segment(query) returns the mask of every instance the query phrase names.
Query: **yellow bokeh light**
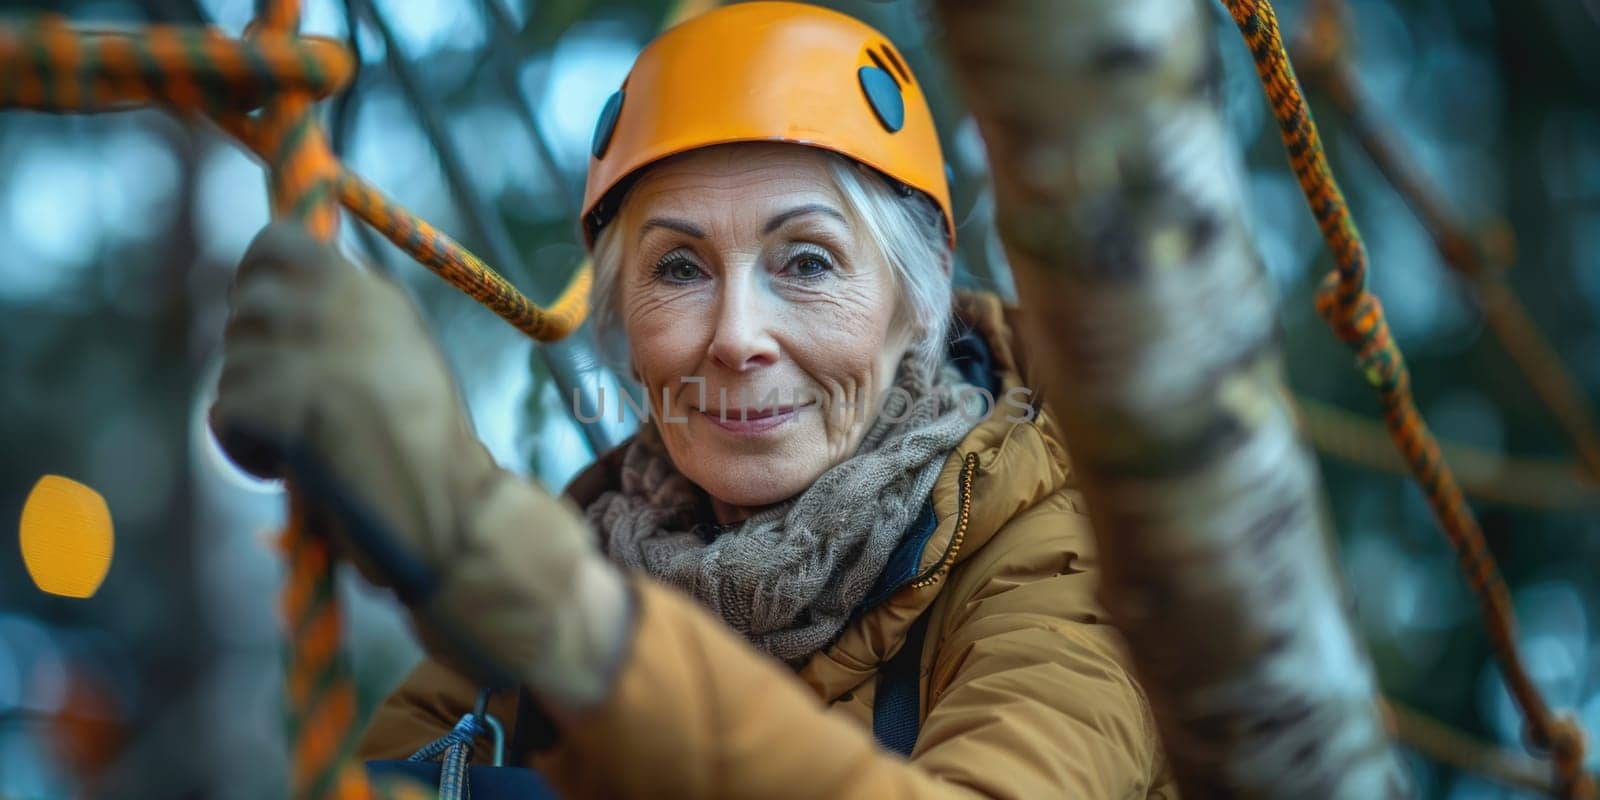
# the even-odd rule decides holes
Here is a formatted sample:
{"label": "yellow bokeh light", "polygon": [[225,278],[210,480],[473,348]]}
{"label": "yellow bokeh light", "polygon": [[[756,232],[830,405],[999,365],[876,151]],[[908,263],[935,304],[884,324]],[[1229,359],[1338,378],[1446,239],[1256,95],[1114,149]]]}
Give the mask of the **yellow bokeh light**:
{"label": "yellow bokeh light", "polygon": [[113,525],[107,504],[99,493],[84,484],[56,475],[44,475],[28,495],[21,517],[19,538],[24,562],[30,576],[38,588],[46,593],[75,598],[89,598],[98,590],[109,569],[113,552]]}

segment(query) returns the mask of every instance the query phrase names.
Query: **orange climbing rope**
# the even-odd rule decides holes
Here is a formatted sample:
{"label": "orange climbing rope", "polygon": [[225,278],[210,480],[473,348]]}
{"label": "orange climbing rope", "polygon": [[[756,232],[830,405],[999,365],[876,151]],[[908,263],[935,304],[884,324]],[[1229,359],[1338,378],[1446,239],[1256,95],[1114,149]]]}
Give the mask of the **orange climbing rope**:
{"label": "orange climbing rope", "polygon": [[1317,312],[1356,353],[1359,367],[1379,395],[1390,436],[1424,491],[1436,517],[1456,551],[1462,569],[1478,599],[1481,612],[1498,663],[1526,723],[1531,744],[1549,753],[1563,794],[1568,797],[1595,797],[1595,781],[1583,770],[1584,736],[1573,720],[1555,717],[1526,672],[1515,640],[1515,622],[1508,591],[1476,521],[1413,400],[1404,358],[1391,336],[1379,300],[1365,288],[1367,264],[1364,245],[1324,155],[1315,125],[1285,52],[1272,6],[1265,0],[1223,0],[1248,45],[1296,175],[1336,265],[1323,279],[1316,296]]}
{"label": "orange climbing rope", "polygon": [[[339,647],[344,618],[336,594],[336,577],[330,543],[307,524],[306,511],[291,477],[288,527],[282,540],[289,557],[289,581],[281,602],[290,635],[286,691],[291,756],[290,791],[295,798],[333,797],[342,764],[354,744],[355,686],[349,665]],[[272,215],[302,223],[316,238],[330,242],[337,236],[338,216],[334,193],[339,167],[311,110],[313,98],[308,91],[286,89],[275,94],[262,109],[255,130],[255,144],[268,162]],[[300,27],[298,0],[270,2],[247,34],[251,39],[263,34],[295,35]]]}
{"label": "orange climbing rope", "polygon": [[[1445,463],[1452,467],[1465,494],[1492,502],[1551,511],[1573,510],[1600,511],[1600,489],[1577,462],[1520,457],[1443,440],[1440,444]],[[1347,410],[1303,396],[1293,398],[1303,431],[1319,452],[1339,460],[1382,471],[1404,474],[1410,472],[1404,458],[1396,452],[1384,424]]]}
{"label": "orange climbing rope", "polygon": [[[78,30],[57,16],[0,26],[0,107],[76,113],[119,111],[150,103],[208,117],[269,164],[284,166],[274,172],[273,197],[284,197],[279,181],[292,179],[315,187],[302,201],[318,208],[311,223],[316,232],[334,229],[334,207],[322,199],[330,195],[409,255],[534,339],[554,342],[572,333],[586,318],[591,269],[585,264],[550,309],[541,309],[465,248],[391,201],[336,160],[323,144],[308,146],[298,138],[308,129],[287,124],[305,113],[314,101],[343,88],[351,78],[354,63],[341,43],[317,37],[300,37],[280,26],[257,22],[244,40],[232,39],[211,28],[154,25],[135,32]],[[298,211],[274,201],[274,214],[294,214]],[[266,101],[285,94],[299,98],[288,104]],[[260,118],[246,115],[262,107]]]}

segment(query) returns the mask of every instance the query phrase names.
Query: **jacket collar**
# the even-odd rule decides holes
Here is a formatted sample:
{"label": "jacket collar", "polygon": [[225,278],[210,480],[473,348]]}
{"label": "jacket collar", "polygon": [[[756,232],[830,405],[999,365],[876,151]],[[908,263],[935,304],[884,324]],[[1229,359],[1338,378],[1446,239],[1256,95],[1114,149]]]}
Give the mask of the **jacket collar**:
{"label": "jacket collar", "polygon": [[[996,398],[995,413],[975,427],[949,455],[929,499],[931,528],[914,526],[907,536],[907,554],[896,553],[873,598],[879,602],[864,609],[829,648],[815,655],[798,672],[827,701],[853,689],[878,671],[879,666],[897,651],[914,621],[928,609],[943,588],[950,572],[977,554],[1010,519],[1068,485],[1071,479],[1068,458],[1036,388],[1024,376],[1026,365],[1014,345],[1018,311],[1004,307],[994,294],[957,293],[956,322],[986,343]],[[1031,418],[1007,399],[1030,406]],[[918,520],[924,527],[930,523],[926,516]],[[904,562],[915,563],[908,572]]]}

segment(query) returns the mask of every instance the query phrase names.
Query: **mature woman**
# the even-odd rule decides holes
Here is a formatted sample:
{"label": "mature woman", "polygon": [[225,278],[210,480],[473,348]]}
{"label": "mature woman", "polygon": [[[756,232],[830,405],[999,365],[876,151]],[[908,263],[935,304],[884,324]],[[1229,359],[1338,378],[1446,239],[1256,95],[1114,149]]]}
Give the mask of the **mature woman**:
{"label": "mature woman", "polygon": [[[594,324],[607,353],[642,386],[652,419],[575,480],[561,502],[495,465],[473,436],[446,371],[399,290],[285,229],[269,230],[241,266],[216,425],[234,458],[264,473],[295,452],[317,516],[373,580],[392,584],[413,609],[430,656],[377,712],[360,749],[365,758],[402,758],[453,728],[488,680],[521,688],[494,692],[488,710],[512,725],[513,753],[571,795],[795,797],[1133,797],[1165,794],[1167,785],[1148,709],[1094,595],[1096,564],[1065,454],[1025,381],[1008,318],[993,296],[951,294],[952,217],[936,135],[918,84],[881,33],[834,12],[788,3],[748,3],[717,10],[671,30],[647,48],[603,115],[595,136],[583,226],[595,260]],[[397,579],[397,556],[371,544],[396,539],[420,578]]]}

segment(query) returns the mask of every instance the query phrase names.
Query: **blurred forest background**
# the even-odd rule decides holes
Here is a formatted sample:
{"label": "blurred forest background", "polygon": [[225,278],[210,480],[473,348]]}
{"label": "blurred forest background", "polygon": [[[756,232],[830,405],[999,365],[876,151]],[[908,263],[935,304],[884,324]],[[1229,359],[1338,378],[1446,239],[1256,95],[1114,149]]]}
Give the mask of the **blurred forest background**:
{"label": "blurred forest background", "polygon": [[[118,797],[280,798],[286,791],[277,600],[284,569],[271,543],[285,500],[277,487],[248,480],[224,462],[203,428],[233,267],[268,215],[262,169],[216,131],[149,110],[89,117],[0,112],[0,520],[15,520],[40,474],[66,474],[103,492],[117,524],[116,558],[100,594],[86,602],[49,597],[33,588],[14,545],[0,549],[0,798],[53,798],[95,791]],[[348,40],[361,54],[357,83],[323,108],[337,146],[355,171],[477,252],[538,301],[551,300],[581,261],[574,217],[598,109],[675,4],[660,0],[306,0],[305,31]],[[1600,10],[1597,0],[1351,0],[1347,54],[1375,125],[1496,261],[1588,398],[1600,395]],[[1600,730],[1600,487],[1583,477],[1573,447],[1491,334],[1470,285],[1450,269],[1427,231],[1359,143],[1351,120],[1310,80],[1316,118],[1371,251],[1372,283],[1411,362],[1418,401],[1440,438],[1471,449],[1451,451],[1514,593],[1526,660],[1550,702]],[[1478,739],[1520,751],[1519,720],[1493,666],[1474,603],[1416,487],[1381,467],[1387,443],[1373,440],[1377,403],[1340,346],[1312,312],[1311,289],[1329,261],[1291,175],[1244,46],[1218,6],[1216,32],[1225,68],[1225,105],[1248,171],[1251,227],[1281,295],[1290,379],[1322,448],[1327,494],[1358,624],[1389,698]],[[480,433],[502,463],[559,488],[593,455],[542,359],[520,334],[350,221],[342,234],[349,250],[404,279],[424,307],[462,382]],[[869,21],[896,41],[929,91],[955,177],[962,283],[1013,292],[992,223],[982,144],[943,73],[920,2],[825,2]],[[351,578],[344,589],[364,710],[388,693],[420,655],[392,601]],[[251,16],[251,0],[7,0],[0,15],[60,12],[81,23],[212,22],[236,36]],[[1420,796],[1457,800],[1532,796],[1409,752]],[[615,378],[595,372],[581,342],[547,354],[614,392]],[[1309,0],[1277,2],[1286,36],[1308,28]],[[627,428],[612,422],[591,433],[615,442]]]}

